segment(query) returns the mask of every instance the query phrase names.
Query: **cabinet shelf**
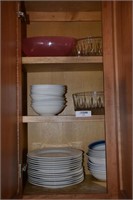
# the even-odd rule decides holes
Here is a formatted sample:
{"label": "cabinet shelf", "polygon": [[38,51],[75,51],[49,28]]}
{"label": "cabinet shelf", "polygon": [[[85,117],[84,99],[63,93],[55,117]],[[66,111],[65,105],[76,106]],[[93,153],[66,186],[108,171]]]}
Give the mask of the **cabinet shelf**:
{"label": "cabinet shelf", "polygon": [[34,72],[53,71],[91,71],[102,71],[103,69],[103,57],[101,56],[82,56],[80,57],[76,56],[73,56],[69,57],[22,57],[23,70],[27,72]]}
{"label": "cabinet shelf", "polygon": [[[63,188],[58,189],[54,189],[54,190],[49,188],[41,187],[33,185],[27,182],[26,186],[24,190],[24,194],[23,198],[26,199],[32,199],[34,196],[34,199],[43,199],[47,198],[48,199],[52,199],[56,198],[63,199],[69,197],[67,198],[73,199],[74,196],[78,195],[79,198],[77,199],[83,199],[87,196],[85,195],[90,195],[91,198],[94,194],[100,195],[98,194],[101,193],[101,197],[104,197],[101,199],[104,199],[106,195],[106,182],[102,182],[95,179],[90,175],[86,175],[85,178],[85,179],[82,183],[75,185]],[[99,197],[98,195],[97,198]]]}
{"label": "cabinet shelf", "polygon": [[76,56],[72,56],[68,57],[22,57],[22,64],[51,64],[51,63],[55,64],[58,63],[56,64],[62,63],[60,64],[67,63],[102,63],[103,61],[103,57],[101,56],[78,56],[80,57]]}
{"label": "cabinet shelf", "polygon": [[22,121],[24,123],[50,123],[54,122],[56,123],[69,122],[73,122],[84,121],[82,122],[91,121],[99,121],[103,122],[104,120],[104,115],[94,115],[90,117],[83,117],[67,116],[23,116]]}

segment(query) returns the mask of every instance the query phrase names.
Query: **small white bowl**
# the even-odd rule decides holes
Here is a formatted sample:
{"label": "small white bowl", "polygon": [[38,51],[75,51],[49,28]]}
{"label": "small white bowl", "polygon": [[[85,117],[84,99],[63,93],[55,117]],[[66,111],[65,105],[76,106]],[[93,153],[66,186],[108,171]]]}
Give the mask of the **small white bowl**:
{"label": "small white bowl", "polygon": [[48,103],[53,104],[57,104],[55,103],[59,104],[63,104],[67,102],[66,101],[64,98],[62,100],[58,100],[57,98],[57,100],[53,99],[50,99],[46,100],[48,99],[42,100],[34,100],[30,101],[33,103],[40,104],[50,104]]}
{"label": "small white bowl", "polygon": [[97,151],[102,150],[103,151],[104,150],[105,152],[105,140],[98,140],[100,141],[96,141],[88,145],[89,150]]}
{"label": "small white bowl", "polygon": [[34,84],[36,85],[31,85],[31,88],[41,89],[45,89],[43,88],[48,89],[62,88],[66,88],[66,85],[54,84]]}
{"label": "small white bowl", "polygon": [[32,94],[31,92],[30,97],[33,98],[31,99],[36,101],[47,100],[64,100],[64,97],[63,96],[51,95],[47,95],[43,94],[45,95],[41,94],[40,95],[38,94]]}
{"label": "small white bowl", "polygon": [[32,105],[33,110],[38,114],[41,115],[56,115],[63,111],[65,107],[65,105],[49,105],[45,106],[39,105]]}
{"label": "small white bowl", "polygon": [[53,95],[58,96],[62,96],[67,92],[64,90],[32,90],[32,88],[30,93],[34,95],[34,94],[39,95]]}
{"label": "small white bowl", "polygon": [[61,105],[65,105],[66,101],[49,101],[51,100],[47,101],[48,100],[44,101],[36,101],[32,102],[32,106],[38,106],[36,105],[40,106],[38,105],[43,106],[58,105],[56,106]]}
{"label": "small white bowl", "polygon": [[106,163],[106,159],[104,158],[96,157],[88,156],[88,158],[92,163],[99,164],[105,164]]}
{"label": "small white bowl", "polygon": [[64,91],[66,89],[64,88],[31,88],[31,91],[50,91],[48,90],[53,91],[58,91],[56,92],[60,91]]}
{"label": "small white bowl", "polygon": [[95,157],[105,158],[105,151],[95,151],[89,150],[89,152],[87,154],[88,156]]}
{"label": "small white bowl", "polygon": [[100,171],[105,172],[106,170],[106,166],[96,166],[88,165],[89,170],[92,171]]}
{"label": "small white bowl", "polygon": [[101,181],[106,181],[106,173],[95,172],[91,172],[92,175],[97,179]]}

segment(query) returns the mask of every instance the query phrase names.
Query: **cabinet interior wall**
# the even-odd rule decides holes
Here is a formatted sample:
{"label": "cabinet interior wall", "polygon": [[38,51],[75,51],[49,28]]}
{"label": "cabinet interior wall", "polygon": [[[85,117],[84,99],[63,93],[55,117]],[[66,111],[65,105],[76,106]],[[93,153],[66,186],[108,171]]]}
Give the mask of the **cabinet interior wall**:
{"label": "cabinet interior wall", "polygon": [[[87,153],[87,148],[89,143],[96,140],[104,138],[104,122],[82,122],[80,123],[69,123],[72,125],[68,125],[68,123],[57,123],[49,124],[51,123],[46,123],[28,124],[28,150],[31,150],[40,146],[47,146],[54,145],[52,146],[69,145],[76,146],[82,149]],[[35,72],[29,72],[27,75],[28,91],[28,115],[37,115],[30,106],[31,102],[30,95],[30,86],[33,84],[62,84],[67,85],[67,91],[66,96],[67,102],[67,106],[64,110],[60,115],[74,115],[74,107],[73,103],[72,94],[77,92],[92,91],[103,91],[103,70],[82,70],[83,64],[78,64],[78,67],[82,69],[78,70],[55,71]],[[101,36],[101,22],[31,22],[27,27],[27,37],[38,36],[49,35],[53,35],[61,36],[59,35],[68,36],[79,38],[90,36]],[[67,64],[63,67],[67,69]],[[69,64],[72,68],[74,64]]]}
{"label": "cabinet interior wall", "polygon": [[[32,150],[35,148],[42,146],[71,146],[83,149],[84,152],[87,152],[88,144],[96,140],[104,138],[104,124],[103,120],[98,122],[83,122],[61,123],[28,123],[28,150]],[[62,113],[60,113],[61,116],[66,115],[64,116],[74,115],[74,107],[73,103],[72,94],[76,92],[89,91],[99,91],[103,90],[103,71],[70,71],[64,72],[48,72],[28,73],[28,103],[28,115],[37,115],[33,110],[30,105],[31,103],[31,99],[29,95],[30,93],[30,86],[33,84],[62,84],[67,85],[67,91],[66,96],[67,102],[67,106]],[[85,156],[85,168],[87,168],[87,156]],[[88,172],[88,170],[85,171]]]}
{"label": "cabinet interior wall", "polygon": [[72,37],[79,38],[90,36],[101,36],[101,22],[31,22],[30,25],[27,26],[27,34],[29,37],[36,36],[68,36]]}

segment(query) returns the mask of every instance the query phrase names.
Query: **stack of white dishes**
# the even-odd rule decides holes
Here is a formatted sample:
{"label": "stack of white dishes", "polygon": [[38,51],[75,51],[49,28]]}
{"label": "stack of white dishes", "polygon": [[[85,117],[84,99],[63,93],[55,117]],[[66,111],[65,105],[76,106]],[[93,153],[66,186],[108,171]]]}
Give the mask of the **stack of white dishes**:
{"label": "stack of white dishes", "polygon": [[63,111],[63,110],[66,106],[66,100],[65,96],[66,90],[66,86],[64,85],[53,85],[55,84],[50,85],[44,84],[40,84],[42,85],[32,85],[31,87],[30,94],[32,101],[32,102],[31,106],[36,113],[40,115],[56,115]]}
{"label": "stack of white dishes", "polygon": [[88,169],[89,169],[91,174],[97,179],[102,181],[106,181],[106,166],[105,149],[105,141],[103,140],[99,140],[101,141],[97,141],[92,143],[88,146],[88,153],[87,151],[88,158]]}
{"label": "stack of white dishes", "polygon": [[32,151],[27,154],[28,172],[28,180],[31,184],[39,186],[41,186],[49,188],[61,188],[77,184],[83,181],[84,179],[84,175],[82,163],[82,151],[80,150],[69,147],[61,147],[59,148],[45,148],[40,150],[36,150]]}

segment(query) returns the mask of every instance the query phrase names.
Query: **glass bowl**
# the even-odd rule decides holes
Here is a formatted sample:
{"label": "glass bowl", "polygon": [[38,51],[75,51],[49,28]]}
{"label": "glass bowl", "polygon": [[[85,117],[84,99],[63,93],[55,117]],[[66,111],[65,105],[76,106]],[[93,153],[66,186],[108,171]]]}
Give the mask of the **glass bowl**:
{"label": "glass bowl", "polygon": [[102,39],[102,37],[85,37],[87,38],[82,38],[77,40],[77,43],[74,51],[74,55],[79,56],[102,56],[103,54]]}
{"label": "glass bowl", "polygon": [[73,97],[74,109],[75,111],[79,111],[83,110],[81,111],[87,110],[92,112],[92,115],[97,115],[104,114],[104,93],[101,91],[91,91],[89,92],[84,92],[76,93],[72,95]]}

